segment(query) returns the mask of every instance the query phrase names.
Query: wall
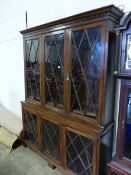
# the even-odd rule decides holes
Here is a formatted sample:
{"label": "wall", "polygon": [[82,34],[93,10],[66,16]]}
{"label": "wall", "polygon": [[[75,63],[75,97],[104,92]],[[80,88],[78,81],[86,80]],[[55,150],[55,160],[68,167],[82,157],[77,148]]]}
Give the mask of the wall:
{"label": "wall", "polygon": [[24,99],[24,74],[23,69],[24,71],[23,64],[23,48],[22,37],[18,31],[25,29],[25,10],[29,11],[28,12],[28,27],[30,27],[45,23],[51,21],[69,16],[82,12],[86,11],[114,3],[116,6],[123,5],[125,6],[125,11],[130,11],[129,0],[115,0],[115,2],[108,0],[101,1],[91,0],[93,1],[85,0],[68,0],[64,1],[58,0],[21,0],[23,1],[17,0],[0,0],[0,104],[16,115],[21,119],[21,110],[20,101]]}

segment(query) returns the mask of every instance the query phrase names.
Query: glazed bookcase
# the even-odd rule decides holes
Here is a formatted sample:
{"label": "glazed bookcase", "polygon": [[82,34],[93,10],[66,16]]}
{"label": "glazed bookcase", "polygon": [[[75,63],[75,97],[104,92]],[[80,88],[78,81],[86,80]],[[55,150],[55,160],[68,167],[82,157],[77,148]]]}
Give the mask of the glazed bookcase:
{"label": "glazed bookcase", "polygon": [[59,169],[63,174],[98,175],[106,174],[106,163],[111,159],[112,147],[113,116],[114,100],[114,91],[115,81],[112,74],[115,66],[115,54],[114,50],[115,46],[115,35],[113,32],[114,25],[118,24],[123,14],[119,9],[112,5],[111,5],[56,21],[32,28],[21,31],[23,36],[24,48],[25,80],[25,101],[22,102],[23,126],[22,138],[24,142],[47,160],[50,166],[59,168]]}

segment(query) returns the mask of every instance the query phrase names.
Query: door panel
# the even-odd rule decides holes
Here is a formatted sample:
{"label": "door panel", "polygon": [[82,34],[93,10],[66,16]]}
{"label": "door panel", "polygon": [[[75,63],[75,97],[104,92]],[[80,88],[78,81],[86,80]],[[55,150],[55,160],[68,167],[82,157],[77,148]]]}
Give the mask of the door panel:
{"label": "door panel", "polygon": [[[95,138],[87,133],[87,136],[85,133],[77,131],[68,127],[65,129],[66,135],[66,167],[75,173],[81,175],[96,175],[96,166],[99,166],[95,164],[96,160],[96,155],[99,148],[99,147],[100,146],[96,146],[96,138]],[[97,147],[97,151],[96,152],[96,147]]]}
{"label": "door panel", "polygon": [[63,107],[63,97],[64,91],[63,93],[64,73],[64,34],[62,33],[58,34],[53,34],[48,36],[48,35],[44,37],[44,51],[45,69],[45,104],[51,105],[54,107],[64,108]]}
{"label": "door panel", "polygon": [[39,45],[40,41],[39,38],[33,38],[25,41],[25,58],[25,74],[26,94],[26,98],[30,100],[34,100],[39,102],[40,100],[40,62],[39,49]]}
{"label": "door panel", "polygon": [[38,139],[37,141],[38,136],[37,125],[37,116],[27,111],[23,110],[23,114],[24,126],[26,134],[26,139],[33,144],[37,146],[38,144]]}
{"label": "door panel", "polygon": [[98,113],[99,91],[100,70],[101,56],[101,27],[93,27],[89,28],[85,28],[77,30],[73,30],[71,35],[72,41],[72,52],[71,56],[72,60],[71,73],[71,109],[74,113],[78,113],[92,118],[95,119]]}
{"label": "door panel", "polygon": [[42,150],[48,154],[49,156],[53,157],[58,160],[60,160],[60,127],[58,125],[47,120],[43,120],[42,124],[43,130],[42,128],[43,132],[42,136],[43,140],[43,146]]}

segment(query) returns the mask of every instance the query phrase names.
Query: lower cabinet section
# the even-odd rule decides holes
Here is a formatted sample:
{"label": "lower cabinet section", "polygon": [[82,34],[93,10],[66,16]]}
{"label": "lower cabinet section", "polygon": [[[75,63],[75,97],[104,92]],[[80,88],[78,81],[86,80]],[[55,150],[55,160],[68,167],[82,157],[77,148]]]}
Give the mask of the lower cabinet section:
{"label": "lower cabinet section", "polygon": [[111,157],[111,149],[110,145],[112,137],[112,127],[109,127],[107,131],[99,131],[95,132],[90,126],[84,128],[82,125],[74,128],[70,121],[70,123],[65,123],[61,116],[56,121],[55,117],[48,117],[42,113],[31,108],[26,107],[26,104],[23,108],[23,116],[24,130],[23,128],[24,134],[24,141],[26,141],[26,144],[42,155],[48,162],[57,167],[65,174],[70,175],[107,175],[106,168],[106,164],[110,161]]}

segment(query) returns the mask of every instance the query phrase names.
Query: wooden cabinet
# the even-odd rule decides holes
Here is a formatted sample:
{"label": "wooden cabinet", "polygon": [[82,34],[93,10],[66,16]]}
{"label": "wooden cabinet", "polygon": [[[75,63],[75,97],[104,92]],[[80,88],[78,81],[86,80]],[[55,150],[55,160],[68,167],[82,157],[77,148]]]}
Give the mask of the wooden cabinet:
{"label": "wooden cabinet", "polygon": [[114,160],[110,163],[108,167],[109,169],[109,174],[127,175],[131,175],[131,13],[129,13],[121,25],[116,27],[115,30],[117,34],[117,39],[121,44],[118,51],[119,52],[118,57],[118,63],[119,61],[118,67],[118,71],[114,73],[117,79],[118,77],[121,81],[120,100],[119,110],[118,123],[117,139],[116,154]]}
{"label": "wooden cabinet", "polygon": [[23,130],[23,139],[30,147],[42,155],[51,164],[59,168],[64,174],[97,175],[106,174],[106,163],[111,159],[112,149],[113,112],[114,104],[114,91],[115,81],[112,74],[113,74],[115,63],[115,54],[114,50],[115,46],[115,35],[113,32],[114,25],[118,24],[123,14],[123,13],[113,5],[94,10],[70,17],[21,31],[24,39],[25,81],[25,85],[26,99],[22,103],[24,129]]}

